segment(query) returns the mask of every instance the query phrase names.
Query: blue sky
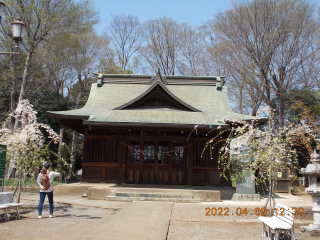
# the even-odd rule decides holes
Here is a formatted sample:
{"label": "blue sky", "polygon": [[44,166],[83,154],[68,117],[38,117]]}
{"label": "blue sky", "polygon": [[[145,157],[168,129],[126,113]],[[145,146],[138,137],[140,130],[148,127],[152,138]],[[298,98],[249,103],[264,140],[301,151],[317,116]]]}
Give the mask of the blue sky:
{"label": "blue sky", "polygon": [[208,20],[213,19],[213,17],[216,13],[224,11],[232,6],[231,1],[229,0],[93,0],[96,10],[100,12],[100,19],[101,23],[96,27],[96,29],[100,35],[103,32],[109,24],[112,15],[129,14],[139,17],[140,22],[144,22],[148,20],[159,18],[164,16],[171,17],[179,23],[187,23],[195,27],[201,25]]}

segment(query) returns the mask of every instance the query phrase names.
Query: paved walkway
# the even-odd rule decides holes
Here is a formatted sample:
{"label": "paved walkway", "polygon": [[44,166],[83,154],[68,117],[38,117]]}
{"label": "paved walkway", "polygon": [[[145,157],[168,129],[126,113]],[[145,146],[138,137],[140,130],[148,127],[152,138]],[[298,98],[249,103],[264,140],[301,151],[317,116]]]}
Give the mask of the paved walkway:
{"label": "paved walkway", "polygon": [[[215,239],[228,239],[227,235],[228,231],[223,232],[223,227],[227,229],[239,232],[239,239],[264,239],[261,235],[261,229],[262,225],[255,213],[256,208],[262,209],[266,200],[265,198],[259,202],[236,202],[228,200],[224,200],[220,202],[200,203],[182,203],[160,202],[128,202],[97,200],[88,200],[87,198],[76,196],[54,196],[55,203],[65,203],[75,205],[99,208],[112,210],[116,213],[111,218],[107,218],[103,220],[91,230],[83,234],[81,239],[140,239],[142,240],[147,239],[210,239],[210,232],[215,230],[221,233],[220,238],[216,236]],[[304,208],[304,215],[296,217],[295,222],[296,232],[300,225],[307,225],[313,222],[311,209],[312,205],[311,197],[307,195],[300,196],[296,196],[288,194],[278,194],[275,201],[291,207]],[[32,193],[22,193],[21,201],[32,201],[35,205],[38,200],[38,194]],[[219,210],[221,207],[223,215],[221,216],[216,215],[212,217],[211,210],[213,208]],[[247,214],[238,214],[245,209],[247,210]],[[310,239],[308,238],[297,238],[300,239]],[[247,227],[250,231],[245,230]],[[226,238],[222,238],[224,234]]]}
{"label": "paved walkway", "polygon": [[[133,202],[113,216],[113,220],[105,224],[97,226],[95,229],[95,239],[104,239],[105,233],[107,228],[107,240],[118,240],[122,239],[135,240],[140,239],[138,240],[162,239],[166,239],[169,226],[170,223],[171,211],[173,203],[167,202]],[[83,239],[88,239],[92,237],[92,233],[87,232]]]}

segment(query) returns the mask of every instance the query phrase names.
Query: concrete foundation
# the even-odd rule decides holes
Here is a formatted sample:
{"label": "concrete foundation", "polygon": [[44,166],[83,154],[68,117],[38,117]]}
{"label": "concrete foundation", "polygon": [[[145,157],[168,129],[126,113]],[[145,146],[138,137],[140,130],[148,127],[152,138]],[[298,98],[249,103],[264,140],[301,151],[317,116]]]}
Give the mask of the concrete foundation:
{"label": "concrete foundation", "polygon": [[184,202],[221,202],[221,191],[210,188],[199,189],[189,188],[182,186],[171,187],[155,185],[156,186],[150,185],[146,186],[140,185],[134,186],[136,185],[122,187],[115,184],[100,184],[78,183],[70,184],[58,185],[54,187],[55,195],[59,196],[59,195],[81,196],[87,193],[88,199],[100,200],[135,201],[141,201],[145,200],[150,201],[161,201]]}
{"label": "concrete foundation", "polygon": [[89,188],[95,186],[91,184],[85,184],[75,183],[73,184],[66,184],[58,185],[54,186],[54,194],[60,196],[82,196],[83,194],[87,194]]}

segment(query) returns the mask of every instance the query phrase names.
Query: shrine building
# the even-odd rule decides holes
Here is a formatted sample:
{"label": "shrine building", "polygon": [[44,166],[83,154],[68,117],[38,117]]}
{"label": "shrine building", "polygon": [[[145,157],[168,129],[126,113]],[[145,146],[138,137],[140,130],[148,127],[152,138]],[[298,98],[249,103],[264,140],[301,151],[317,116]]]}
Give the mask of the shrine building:
{"label": "shrine building", "polygon": [[231,182],[220,176],[221,171],[218,160],[222,142],[217,143],[213,149],[209,147],[205,148],[207,141],[220,134],[219,141],[227,138],[231,124],[230,119],[250,121],[255,119],[259,122],[266,121],[252,116],[240,114],[233,112],[228,101],[227,89],[224,85],[224,77],[212,76],[207,77],[189,76],[163,76],[158,73],[156,76],[144,75],[119,75],[99,74],[97,83],[92,85],[90,94],[87,102],[83,108],[75,110],[48,112],[49,116],[64,125],[84,135],[84,153],[82,165],[82,182],[107,182],[134,184],[186,185],[191,186],[207,185],[216,186],[231,186]]}

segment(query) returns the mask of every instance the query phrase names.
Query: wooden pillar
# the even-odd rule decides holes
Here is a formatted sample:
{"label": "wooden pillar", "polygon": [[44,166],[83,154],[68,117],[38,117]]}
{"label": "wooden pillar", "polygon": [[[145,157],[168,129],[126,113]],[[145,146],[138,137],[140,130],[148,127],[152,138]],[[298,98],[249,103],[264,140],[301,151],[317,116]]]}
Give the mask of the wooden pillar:
{"label": "wooden pillar", "polygon": [[183,183],[181,184],[186,184],[187,182],[186,175],[187,177],[187,151],[186,146],[188,145],[187,142],[184,142],[183,145]]}
{"label": "wooden pillar", "polygon": [[83,163],[88,162],[88,144],[89,138],[88,140],[87,134],[84,134],[84,145],[83,156],[83,160],[82,165],[81,163],[82,168],[82,172],[81,181],[82,182],[86,181],[86,168],[87,167],[83,166]]}
{"label": "wooden pillar", "polygon": [[123,134],[122,136],[121,134],[120,139],[118,146],[118,185],[122,185],[123,181],[123,167],[124,159],[125,145],[120,142],[124,142]]}
{"label": "wooden pillar", "polygon": [[102,179],[100,180],[105,181],[106,179],[106,168],[104,165],[102,168]]}
{"label": "wooden pillar", "polygon": [[[130,161],[129,163],[130,153],[130,149],[128,149],[128,152],[127,150],[125,156],[126,162],[125,177],[125,182],[128,183],[129,181],[129,165]],[[126,142],[130,147],[131,145],[130,141],[126,141]],[[133,173],[133,176],[136,174],[134,173]],[[134,181],[134,177],[133,177],[133,181]]]}
{"label": "wooden pillar", "polygon": [[187,158],[188,164],[188,187],[192,187],[193,183],[193,168],[194,146],[193,141],[190,137],[190,141],[188,142],[192,145],[188,148]]}
{"label": "wooden pillar", "polygon": [[143,182],[143,173],[144,169],[143,168],[144,158],[144,154],[141,152],[144,151],[144,142],[145,141],[141,140],[140,145],[140,150],[141,148],[140,155],[140,161],[139,176],[139,183],[142,184]]}
{"label": "wooden pillar", "polygon": [[173,143],[171,140],[169,143],[169,151],[170,153],[169,158],[169,162],[168,177],[168,181],[169,185],[172,185],[172,177],[173,161],[173,156],[174,152],[173,151]]}
{"label": "wooden pillar", "polygon": [[81,180],[82,182],[87,181],[86,172],[86,167],[84,166],[82,166],[82,175]]}
{"label": "wooden pillar", "polygon": [[83,158],[83,162],[88,162],[87,157],[88,159],[87,155],[88,147],[87,148],[88,144],[88,141],[87,134],[84,134],[84,143]]}
{"label": "wooden pillar", "polygon": [[159,146],[158,141],[155,141],[155,145],[154,149],[155,149],[154,153],[155,151],[154,156],[154,183],[158,184],[158,178],[159,180],[158,174],[159,176],[158,166],[158,162],[159,150]]}

